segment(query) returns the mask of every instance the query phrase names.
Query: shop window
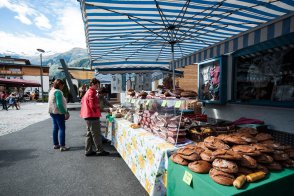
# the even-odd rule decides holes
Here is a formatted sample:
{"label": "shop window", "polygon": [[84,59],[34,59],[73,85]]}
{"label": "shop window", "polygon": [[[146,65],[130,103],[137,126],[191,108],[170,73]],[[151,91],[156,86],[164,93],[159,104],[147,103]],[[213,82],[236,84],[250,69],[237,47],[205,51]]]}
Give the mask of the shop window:
{"label": "shop window", "polygon": [[198,88],[199,86],[198,92],[199,100],[208,103],[224,104],[226,100],[226,79],[225,75],[226,71],[224,69],[226,66],[227,59],[225,55],[221,57],[217,58],[206,61],[198,64],[198,71],[199,75],[198,82]]}
{"label": "shop window", "polygon": [[289,106],[294,107],[294,48],[292,45],[284,46],[272,48],[261,51],[240,56],[234,58],[235,70],[234,99],[239,102],[245,103],[249,103],[266,105]]}

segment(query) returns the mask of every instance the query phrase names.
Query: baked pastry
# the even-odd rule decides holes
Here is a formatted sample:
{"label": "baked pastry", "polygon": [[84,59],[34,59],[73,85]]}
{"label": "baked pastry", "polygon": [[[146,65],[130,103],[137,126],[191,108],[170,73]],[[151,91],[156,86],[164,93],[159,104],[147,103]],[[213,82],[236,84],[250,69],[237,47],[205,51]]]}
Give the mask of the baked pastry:
{"label": "baked pastry", "polygon": [[274,151],[274,150],[266,145],[261,144],[257,143],[259,144],[252,144],[250,145],[254,147],[259,151],[265,153],[270,153]]}
{"label": "baked pastry", "polygon": [[206,150],[208,150],[208,149],[204,144],[204,142],[199,142],[195,144],[197,145],[195,146],[202,148]]}
{"label": "baked pastry", "polygon": [[275,162],[265,165],[269,170],[272,170],[279,171],[283,169],[282,165],[276,162]]}
{"label": "baked pastry", "polygon": [[255,138],[260,142],[263,141],[273,139],[273,138],[270,134],[266,133],[258,133]]}
{"label": "baked pastry", "polygon": [[268,172],[269,174],[269,170],[267,169],[268,168],[260,164],[257,164],[257,167],[253,170],[256,172],[261,171],[267,174]]}
{"label": "baked pastry", "polygon": [[188,164],[189,163],[178,154],[174,154],[172,155],[171,156],[171,160],[176,163],[182,165],[187,166]]}
{"label": "baked pastry", "polygon": [[195,161],[188,164],[188,168],[192,171],[198,173],[208,173],[211,168],[211,164],[206,161],[200,160],[199,161]]}
{"label": "baked pastry", "polygon": [[216,158],[212,155],[212,151],[207,149],[208,150],[203,151],[200,155],[201,159],[209,162],[211,162]]}
{"label": "baked pastry", "polygon": [[261,154],[260,151],[257,150],[254,146],[246,145],[236,145],[232,147],[232,150],[246,155],[253,156],[257,156]]}
{"label": "baked pastry", "polygon": [[275,152],[274,152],[272,156],[272,158],[276,161],[284,161],[289,159],[289,158],[288,154],[284,153],[280,153],[279,151]]}
{"label": "baked pastry", "polygon": [[273,162],[274,161],[273,157],[269,156],[270,155],[264,154],[262,152],[262,154],[256,157],[255,158],[258,163],[264,163],[268,164]]}
{"label": "baked pastry", "polygon": [[213,167],[209,172],[210,177],[217,183],[222,185],[226,185],[229,186],[233,185],[233,181],[235,180],[234,176],[231,174],[226,173],[215,169]]}
{"label": "baked pastry", "polygon": [[286,153],[288,154],[289,158],[294,158],[294,148],[289,148],[291,149],[286,149],[285,152]]}
{"label": "baked pastry", "polygon": [[218,158],[230,160],[239,160],[243,157],[242,156],[240,153],[230,150],[219,149],[215,151],[211,154],[216,158]]}
{"label": "baked pastry", "polygon": [[238,171],[238,167],[236,163],[234,162],[223,159],[215,159],[212,164],[215,169],[228,173],[237,173]]}
{"label": "baked pastry", "polygon": [[181,148],[183,149],[179,149],[177,152],[181,157],[187,160],[192,161],[200,160],[200,156],[193,150],[186,148]]}
{"label": "baked pastry", "polygon": [[231,135],[227,135],[227,137],[223,137],[223,138],[222,140],[227,143],[236,144],[246,144],[248,143],[244,140],[238,135],[229,134]]}
{"label": "baked pastry", "polygon": [[293,168],[294,166],[294,160],[290,159],[287,160],[280,163],[285,167],[289,168]]}
{"label": "baked pastry", "polygon": [[245,167],[239,166],[238,167],[238,171],[237,176],[242,175],[247,175],[254,172],[253,171],[253,170],[250,169]]}
{"label": "baked pastry", "polygon": [[247,155],[243,155],[241,160],[240,161],[240,165],[244,167],[251,168],[255,168],[257,167],[257,163],[256,160],[251,157]]}
{"label": "baked pastry", "polygon": [[218,149],[229,149],[230,147],[222,141],[213,136],[210,136],[204,139],[204,144],[207,148],[215,150]]}
{"label": "baked pastry", "polygon": [[258,131],[256,129],[248,127],[243,127],[241,128],[236,132],[240,133],[244,133],[252,135],[254,135],[258,134]]}

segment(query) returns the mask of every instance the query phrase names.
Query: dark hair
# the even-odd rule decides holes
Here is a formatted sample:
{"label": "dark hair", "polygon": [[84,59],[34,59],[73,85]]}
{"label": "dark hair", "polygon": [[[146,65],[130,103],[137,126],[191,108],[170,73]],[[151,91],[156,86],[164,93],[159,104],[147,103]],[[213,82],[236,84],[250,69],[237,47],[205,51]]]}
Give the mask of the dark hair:
{"label": "dark hair", "polygon": [[61,85],[64,85],[64,81],[60,79],[56,79],[53,83],[53,87],[56,89],[59,89]]}
{"label": "dark hair", "polygon": [[100,81],[98,79],[94,78],[93,77],[90,81],[90,85],[92,86],[93,85],[99,84],[100,86]]}

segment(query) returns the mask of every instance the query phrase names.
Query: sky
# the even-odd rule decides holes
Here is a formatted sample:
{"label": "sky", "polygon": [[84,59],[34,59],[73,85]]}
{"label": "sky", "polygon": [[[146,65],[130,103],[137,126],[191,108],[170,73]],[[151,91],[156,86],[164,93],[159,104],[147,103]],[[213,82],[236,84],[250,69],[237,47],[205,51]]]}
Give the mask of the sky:
{"label": "sky", "polygon": [[51,54],[65,52],[75,47],[86,48],[85,34],[79,2],[76,0],[0,0],[0,53],[4,53],[8,55],[18,54],[24,56],[31,56],[39,53],[35,50],[38,48],[44,49],[47,54]]}

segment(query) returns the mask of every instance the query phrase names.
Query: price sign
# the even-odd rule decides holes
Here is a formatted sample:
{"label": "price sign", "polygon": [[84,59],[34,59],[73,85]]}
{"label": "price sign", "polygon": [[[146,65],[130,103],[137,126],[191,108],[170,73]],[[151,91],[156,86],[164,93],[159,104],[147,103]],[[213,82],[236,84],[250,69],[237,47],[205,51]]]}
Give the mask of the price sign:
{"label": "price sign", "polygon": [[192,179],[193,178],[191,173],[190,173],[186,171],[185,172],[183,178],[183,180],[186,184],[190,186],[191,185]]}
{"label": "price sign", "polygon": [[162,107],[166,107],[167,105],[167,101],[165,100],[164,99],[161,105]]}
{"label": "price sign", "polygon": [[147,100],[146,104],[145,102],[146,106],[148,106],[150,102],[150,100]]}
{"label": "price sign", "polygon": [[180,101],[176,101],[175,105],[173,106],[176,108],[180,108],[182,102]]}

